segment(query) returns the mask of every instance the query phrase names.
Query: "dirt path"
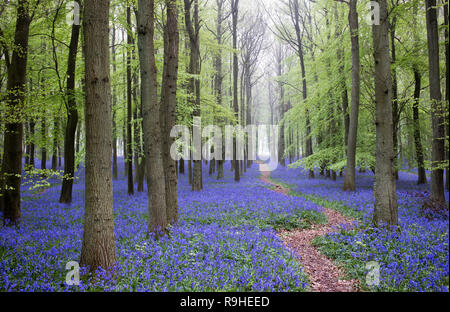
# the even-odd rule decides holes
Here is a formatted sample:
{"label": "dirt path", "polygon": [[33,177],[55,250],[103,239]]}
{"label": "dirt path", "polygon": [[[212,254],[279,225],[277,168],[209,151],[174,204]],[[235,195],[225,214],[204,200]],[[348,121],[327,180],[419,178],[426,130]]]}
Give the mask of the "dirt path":
{"label": "dirt path", "polygon": [[[323,236],[329,233],[335,232],[337,227],[343,224],[350,225],[352,221],[336,211],[322,207],[328,219],[328,223],[324,225],[314,225],[308,230],[280,231],[279,236],[285,245],[296,254],[305,271],[309,277],[312,291],[317,292],[349,292],[358,291],[357,280],[344,280],[340,279],[343,275],[342,271],[332,263],[333,262],[320,253],[316,248],[311,245],[312,240],[318,236]],[[260,163],[261,179],[265,182],[275,186],[275,191],[288,196],[290,190],[269,180],[270,174],[266,165]]]}

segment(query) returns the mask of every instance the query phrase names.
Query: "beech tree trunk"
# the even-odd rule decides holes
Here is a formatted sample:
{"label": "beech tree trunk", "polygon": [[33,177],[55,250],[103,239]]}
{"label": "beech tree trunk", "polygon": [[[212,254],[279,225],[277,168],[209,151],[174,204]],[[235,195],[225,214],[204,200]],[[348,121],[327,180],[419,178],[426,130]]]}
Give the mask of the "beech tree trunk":
{"label": "beech tree trunk", "polygon": [[[444,23],[446,27],[444,31],[444,35],[446,43],[445,46],[445,52],[446,76],[446,81],[445,86],[446,90],[445,94],[446,110],[448,115],[449,107],[450,79],[450,49],[449,44],[450,46],[449,37],[449,5],[448,7],[449,0],[444,0]],[[447,162],[447,166],[445,176],[446,174],[446,181],[445,188],[450,192],[450,187],[449,183],[450,177],[449,163],[450,155],[449,150],[450,144],[449,140],[450,128],[450,124],[447,116],[447,121],[445,129],[447,141],[447,147],[445,148],[446,156],[445,158]]]}
{"label": "beech tree trunk", "polygon": [[[129,51],[134,43],[132,38],[132,34],[131,30],[127,30],[127,42],[128,46],[127,53],[127,64],[126,68],[127,82],[127,155],[126,159],[127,173],[128,191],[128,195],[134,195],[133,174],[133,165],[132,132],[132,88],[131,65],[131,52]],[[127,24],[131,29],[131,9],[128,5],[127,10]]]}
{"label": "beech tree trunk", "polygon": [[157,69],[155,61],[154,36],[154,0],[138,0],[138,6],[137,19],[138,41],[140,64],[141,86],[141,99],[143,106],[143,121],[144,143],[148,195],[149,225],[149,232],[155,233],[157,238],[161,231],[165,231],[168,224],[166,205],[165,178],[164,169],[160,115],[160,103],[157,97]]}
{"label": "beech tree trunk", "polygon": [[[68,61],[67,76],[67,84],[66,89],[67,95],[67,123],[65,132],[64,149],[64,175],[59,202],[62,203],[72,203],[72,191],[75,168],[75,136],[78,123],[78,113],[76,105],[75,90],[75,78],[76,62],[80,29],[80,25],[72,24],[71,40],[70,40]],[[81,4],[78,0],[77,3]]]}
{"label": "beech tree trunk", "polygon": [[55,113],[54,119],[54,123],[53,121],[54,126],[53,133],[53,137],[52,156],[52,161],[51,170],[56,170],[57,168],[57,162],[58,142],[58,138],[57,140],[58,135],[58,131],[59,125],[56,114]]}
{"label": "beech tree trunk", "polygon": [[[166,26],[164,29],[165,42],[164,55],[164,73],[161,93],[162,95],[162,104],[160,108],[161,129],[163,133],[170,134],[171,130],[175,125],[177,120],[176,116],[178,65],[179,42],[178,19],[178,12],[176,0],[166,0],[167,18]],[[166,177],[165,182],[167,221],[170,225],[178,222],[178,203],[177,186],[178,182],[177,177],[177,165],[175,160],[171,156],[170,152],[171,146],[175,143],[175,139],[168,136],[162,141],[164,170]]]}
{"label": "beech tree trunk", "polygon": [[[198,0],[184,0],[185,18],[186,29],[189,38],[190,58],[189,72],[194,75],[200,75],[200,53],[199,32],[200,28],[199,21],[199,11]],[[188,89],[190,103],[193,107],[193,117],[201,117],[200,98],[200,78],[191,78]],[[192,191],[199,191],[203,189],[202,172],[202,161],[193,159]],[[191,15],[192,3],[194,7]]]}
{"label": "beech tree trunk", "polygon": [[344,191],[355,191],[356,187],[355,181],[356,151],[359,109],[360,95],[360,67],[358,21],[357,4],[357,0],[350,0],[349,9],[349,16],[348,16],[350,28],[352,49],[352,83],[351,106],[347,147],[347,163],[343,188]]}
{"label": "beech tree trunk", "polygon": [[398,221],[398,213],[396,193],[396,187],[393,164],[394,159],[393,150],[393,137],[392,133],[393,129],[392,112],[392,88],[391,65],[389,51],[389,42],[387,5],[386,0],[378,0],[380,7],[380,25],[372,25],[375,67],[375,78],[376,122],[376,161],[374,191],[375,202],[373,222],[377,225],[387,224],[396,225]]}
{"label": "beech tree trunk", "polygon": [[41,169],[46,169],[47,154],[47,150],[46,146],[47,140],[46,141],[47,135],[47,127],[46,123],[45,118],[42,118],[41,123],[41,138],[43,146],[41,149]]}
{"label": "beech tree trunk", "polygon": [[[3,223],[9,225],[14,225],[19,223],[21,218],[21,196],[20,191],[21,185],[22,163],[22,148],[23,126],[22,121],[7,121],[5,125],[4,142],[4,149],[0,185],[2,186],[0,199],[3,212]],[[25,0],[19,0],[17,4],[17,15],[14,39],[14,46],[17,47],[13,51],[11,62],[8,69],[7,93],[5,98],[7,105],[16,111],[21,112],[23,108],[25,97],[26,74],[27,66],[28,47],[29,31],[31,20],[28,10],[29,3]]]}
{"label": "beech tree trunk", "polygon": [[[112,120],[113,134],[112,132],[113,140],[113,179],[116,180],[118,179],[118,175],[117,152],[117,129],[116,120],[117,98],[116,89],[113,85],[112,90]],[[116,42],[116,29],[113,23],[112,38],[112,62],[113,74],[115,74],[117,70],[116,59],[116,50],[115,46]]]}
{"label": "beech tree trunk", "polygon": [[416,153],[418,172],[418,184],[424,184],[427,182],[425,169],[424,164],[423,148],[422,145],[420,128],[419,111],[419,105],[421,89],[421,76],[417,68],[414,68],[414,80],[415,84],[414,93],[413,112],[414,132],[415,149]]}
{"label": "beech tree trunk", "polygon": [[83,240],[81,254],[80,265],[89,267],[91,271],[95,271],[99,267],[110,270],[116,263],[116,249],[114,229],[112,173],[112,161],[111,157],[112,145],[112,117],[110,93],[110,64],[109,41],[109,0],[86,0],[85,5],[83,26],[84,32],[86,97],[85,110],[86,148],[85,209]]}
{"label": "beech tree trunk", "polygon": [[[238,123],[239,117],[238,89],[238,57],[236,53],[233,53],[233,106],[236,119]],[[236,50],[237,48],[237,27],[239,12],[239,0],[231,0],[232,20],[232,25],[233,49]],[[235,136],[233,139],[233,155],[234,179],[236,182],[240,182],[240,177],[239,162],[237,159],[237,140]]]}
{"label": "beech tree trunk", "polygon": [[433,169],[431,173],[431,196],[432,200],[442,204],[445,203],[443,176],[443,169],[436,169],[436,166],[441,165],[444,160],[444,137],[445,135],[443,106],[441,102],[439,52],[439,40],[436,5],[436,0],[426,0],[426,20],[427,28],[429,71],[430,91],[432,127],[433,131],[432,154]]}

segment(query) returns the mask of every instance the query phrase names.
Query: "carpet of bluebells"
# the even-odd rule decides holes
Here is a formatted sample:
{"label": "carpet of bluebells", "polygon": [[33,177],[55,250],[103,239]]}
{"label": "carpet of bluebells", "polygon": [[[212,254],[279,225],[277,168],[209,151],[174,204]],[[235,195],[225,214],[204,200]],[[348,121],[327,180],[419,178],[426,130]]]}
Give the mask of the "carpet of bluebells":
{"label": "carpet of bluebells", "polygon": [[[58,203],[60,187],[56,179],[50,180],[50,188],[31,189],[28,183],[22,190],[22,222],[19,227],[0,227],[0,291],[302,291],[308,289],[308,279],[292,253],[286,249],[276,235],[276,230],[280,228],[307,228],[313,223],[327,222],[318,205],[298,197],[288,197],[271,191],[259,178],[259,166],[255,165],[247,171],[240,184],[235,184],[229,164],[225,168],[225,179],[219,181],[213,176],[205,175],[204,181],[205,189],[201,192],[192,192],[185,175],[179,177],[179,204],[180,222],[170,229],[170,234],[158,240],[147,237],[148,210],[146,192],[128,197],[126,180],[122,173],[119,180],[114,182],[114,203],[115,231],[118,260],[117,266],[113,271],[107,272],[100,270],[94,275],[85,274],[87,268],[81,268],[81,284],[77,286],[66,286],[66,263],[80,259],[82,238],[84,205],[84,172],[79,170],[73,192],[73,202],[70,206]],[[123,162],[118,168],[123,172]],[[205,166],[204,173],[208,172]]]}
{"label": "carpet of bluebells", "polygon": [[[315,243],[322,252],[344,267],[350,278],[356,278],[362,281],[362,286],[371,291],[449,291],[449,218],[448,209],[440,212],[430,211],[425,204],[429,195],[429,185],[416,185],[417,177],[414,173],[400,171],[397,186],[397,196],[399,207],[399,225],[398,229],[374,228],[371,224],[374,204],[373,189],[373,176],[372,172],[357,173],[357,192],[342,192],[344,177],[338,177],[336,182],[321,175],[317,170],[313,181],[300,169],[280,169],[272,173],[272,178],[290,185],[293,192],[302,197],[328,208],[332,208],[358,220],[351,230],[338,232],[323,238],[316,239]],[[378,262],[380,272],[379,285],[366,286],[367,264],[372,261]],[[445,193],[448,208],[449,193]]]}
{"label": "carpet of bluebells", "polygon": [[[67,274],[66,263],[80,259],[84,208],[84,171],[79,170],[74,188],[74,199],[71,205],[58,204],[60,187],[58,179],[51,179],[48,187],[34,189],[29,182],[22,189],[22,222],[19,227],[0,227],[0,291],[301,291],[308,290],[308,278],[293,254],[285,248],[276,234],[277,229],[296,229],[326,222],[321,206],[338,210],[358,220],[353,228],[318,239],[315,243],[324,254],[343,265],[350,278],[358,278],[364,283],[367,272],[365,265],[371,260],[380,263],[380,285],[365,290],[400,291],[448,291],[449,279],[448,238],[448,213],[427,212],[420,208],[427,195],[428,186],[416,186],[414,173],[401,172],[398,184],[399,216],[399,230],[378,229],[371,227],[371,215],[373,211],[372,173],[359,173],[357,177],[357,193],[345,193],[341,191],[344,178],[340,177],[335,182],[320,176],[310,181],[301,169],[279,169],[271,173],[273,179],[288,184],[298,196],[288,197],[270,190],[268,185],[259,179],[260,173],[256,164],[247,171],[239,184],[235,184],[228,162],[223,181],[207,175],[207,166],[204,167],[204,191],[192,192],[185,175],[180,175],[178,192],[180,220],[176,226],[170,227],[170,234],[158,240],[147,237],[148,210],[146,193],[128,196],[126,180],[122,173],[119,180],[114,182],[114,213],[118,264],[112,272],[98,270],[95,275],[87,274],[86,268],[81,268],[81,285],[69,286],[65,283]],[[123,161],[118,168],[123,174]]]}

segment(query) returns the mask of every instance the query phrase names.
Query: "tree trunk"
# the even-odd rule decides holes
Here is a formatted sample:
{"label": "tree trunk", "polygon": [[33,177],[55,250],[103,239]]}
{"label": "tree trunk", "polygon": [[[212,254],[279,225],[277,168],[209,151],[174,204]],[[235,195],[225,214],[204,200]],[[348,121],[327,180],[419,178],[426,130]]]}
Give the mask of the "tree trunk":
{"label": "tree trunk", "polygon": [[387,4],[385,0],[379,0],[380,8],[380,25],[372,25],[375,67],[375,78],[376,122],[376,161],[374,189],[375,204],[373,220],[375,224],[379,225],[386,224],[396,225],[398,221],[398,216],[395,179],[393,169],[393,138],[392,133],[393,129],[392,118],[392,86],[391,67],[389,51],[388,24]]}
{"label": "tree trunk", "polygon": [[[162,105],[160,109],[161,128],[162,132],[169,134],[175,125],[177,120],[176,115],[178,66],[179,42],[178,19],[178,12],[176,0],[166,0],[167,18],[167,23],[164,29],[165,42],[164,55],[164,73],[162,87]],[[167,221],[170,225],[178,222],[177,173],[177,163],[171,156],[170,151],[171,147],[175,142],[175,138],[168,137],[162,141],[164,170],[166,177],[165,182]],[[200,92],[199,84],[198,87],[198,92]]]}
{"label": "tree trunk", "polygon": [[[199,68],[200,54],[199,31],[200,30],[199,19],[199,13],[198,0],[184,0],[185,17],[186,29],[189,37],[190,59],[189,72],[194,75],[200,75],[200,66]],[[196,77],[190,80],[188,91],[190,96],[189,98],[191,106],[193,107],[193,117],[201,117],[200,96],[200,79]],[[199,191],[203,189],[202,172],[202,165],[201,160],[196,160],[194,159],[192,183],[192,191]],[[191,10],[192,4],[194,5],[193,14],[191,18]],[[199,130],[201,134],[201,129],[199,129]]]}
{"label": "tree trunk", "polygon": [[414,94],[413,111],[414,133],[414,137],[416,154],[418,171],[418,184],[426,184],[426,175],[424,163],[423,149],[422,147],[420,127],[419,112],[419,106],[421,87],[421,76],[417,68],[414,68],[414,79],[415,85]]}
{"label": "tree trunk", "polygon": [[[219,47],[219,50],[215,58],[215,68],[216,72],[215,77],[215,92],[217,101],[217,105],[222,106],[222,94],[223,76],[222,69],[223,65],[222,60],[222,50],[220,47],[222,44],[222,36],[223,36],[222,32],[223,14],[222,15],[224,0],[217,0],[217,27],[216,31],[217,39],[217,44]],[[217,161],[217,179],[223,179],[223,172],[224,156],[222,159]],[[223,137],[221,141],[223,154],[225,148],[223,142]]]}
{"label": "tree trunk", "polygon": [[51,170],[57,170],[57,161],[58,141],[58,130],[59,126],[56,114],[55,113],[54,120],[53,139],[52,161]]}
{"label": "tree trunk", "polygon": [[393,137],[394,159],[394,174],[397,181],[399,177],[398,174],[399,167],[398,160],[399,153],[398,150],[398,140],[399,126],[400,116],[398,104],[398,84],[397,80],[396,59],[396,48],[395,44],[396,28],[396,24],[397,18],[394,12],[394,16],[390,24],[390,32],[391,50],[392,72],[393,85],[392,86],[393,98],[392,102],[393,108],[392,112],[393,114]]}
{"label": "tree trunk", "polygon": [[[440,77],[439,58],[439,41],[436,6],[436,0],[426,0],[426,19],[427,29],[428,49],[430,93],[433,136],[432,151],[432,157],[433,167],[441,164],[444,160],[444,135],[445,135],[443,106],[441,102]],[[443,176],[443,170],[439,169],[433,168],[431,175],[431,196],[432,200],[441,203],[445,203]]]}
{"label": "tree trunk", "polygon": [[357,4],[357,0],[350,0],[349,16],[348,16],[350,28],[352,48],[352,83],[351,106],[348,140],[347,145],[347,163],[343,188],[344,191],[355,191],[356,187],[355,180],[356,152],[357,138],[358,122],[360,95],[360,68],[359,45],[359,38]]}
{"label": "tree trunk", "polygon": [[46,169],[47,153],[46,145],[47,141],[46,139],[47,137],[47,128],[46,124],[45,117],[41,119],[41,138],[43,146],[42,145],[41,152],[41,169]]}
{"label": "tree trunk", "polygon": [[[444,31],[444,35],[446,43],[445,46],[445,50],[446,78],[446,90],[445,95],[446,111],[448,114],[449,108],[449,104],[450,82],[450,49],[449,44],[450,46],[449,37],[449,22],[448,18],[449,12],[448,0],[444,1],[444,23],[446,27]],[[447,166],[445,176],[446,174],[446,183],[445,188],[450,192],[450,187],[449,183],[450,177],[449,162],[450,156],[449,151],[450,141],[449,143],[450,136],[449,138],[450,130],[450,124],[447,116],[447,123],[445,128],[447,141],[447,148],[445,148],[446,156],[445,158],[447,162]]]}
{"label": "tree trunk", "polygon": [[[127,32],[127,62],[126,66],[127,84],[127,155],[126,159],[127,173],[128,191],[128,195],[134,195],[133,174],[133,168],[132,129],[132,87],[131,64],[131,53],[130,49],[134,44],[131,30],[129,29]],[[128,5],[127,10],[127,24],[129,28],[131,28],[131,9]]]}
{"label": "tree trunk", "polygon": [[116,249],[114,227],[113,204],[112,171],[112,161],[111,157],[112,143],[112,116],[110,94],[110,83],[109,26],[109,0],[86,0],[85,4],[83,30],[84,35],[85,63],[86,98],[85,108],[86,154],[85,203],[84,229],[80,265],[89,267],[91,271],[95,271],[99,267],[110,270],[116,263]]}
{"label": "tree trunk", "polygon": [[[117,152],[117,129],[116,120],[117,98],[116,89],[114,85],[112,88],[112,120],[113,134],[112,132],[113,140],[113,179],[116,180],[118,179],[118,175]],[[116,50],[115,46],[116,42],[116,29],[113,23],[112,38],[112,60],[113,76],[117,72],[116,58],[115,53],[116,55]]]}
{"label": "tree trunk", "polygon": [[[75,84],[76,64],[78,45],[79,40],[80,26],[75,23],[72,26],[71,40],[70,40],[68,61],[67,76],[67,87],[66,85],[67,93],[67,123],[65,132],[64,149],[64,175],[59,202],[62,203],[72,203],[72,191],[75,168],[75,135],[78,123],[78,111],[76,106],[75,89]],[[81,3],[78,0],[77,3]]]}
{"label": "tree trunk", "polygon": [[[21,121],[7,121],[5,125],[4,142],[4,148],[1,177],[2,193],[0,199],[3,203],[2,205],[4,224],[13,225],[20,223],[21,213],[21,196],[20,192],[22,168],[22,147],[23,125]],[[22,112],[25,98],[25,91],[28,48],[29,31],[31,19],[28,13],[29,2],[24,0],[19,0],[17,4],[17,18],[14,39],[14,46],[16,47],[13,52],[11,62],[8,68],[8,75],[6,103],[15,111]]]}
{"label": "tree trunk", "polygon": [[162,145],[162,139],[160,117],[160,103],[157,97],[157,69],[155,61],[154,36],[154,0],[139,0],[137,17],[138,41],[140,64],[141,86],[141,99],[143,106],[143,124],[145,156],[148,196],[149,224],[149,231],[153,233],[158,237],[160,231],[165,231],[167,227],[167,220],[165,180]]}
{"label": "tree trunk", "polygon": [[[233,53],[233,105],[235,116],[237,123],[239,123],[239,114],[238,91],[238,58],[237,53]],[[236,50],[237,48],[237,27],[239,12],[239,0],[232,0],[231,4],[232,16],[232,29],[233,45],[233,49]],[[240,177],[239,162],[237,159],[237,140],[235,136],[233,139],[233,153],[234,175],[234,179],[236,182],[240,182]]]}

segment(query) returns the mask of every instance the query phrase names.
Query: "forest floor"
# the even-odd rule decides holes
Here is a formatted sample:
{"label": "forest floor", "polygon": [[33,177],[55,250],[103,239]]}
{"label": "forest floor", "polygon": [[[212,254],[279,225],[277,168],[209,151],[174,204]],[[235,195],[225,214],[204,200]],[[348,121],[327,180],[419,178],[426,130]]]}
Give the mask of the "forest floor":
{"label": "forest floor", "polygon": [[[347,218],[340,213],[334,210],[322,207],[323,211],[327,218],[327,223],[323,224],[311,225],[311,228],[307,229],[281,230],[278,235],[288,249],[293,250],[309,277],[311,290],[315,292],[354,292],[358,290],[358,281],[353,279],[349,280],[343,279],[344,273],[329,259],[319,252],[317,248],[312,245],[312,241],[317,237],[336,232],[342,229],[342,225],[350,226],[354,220]],[[290,189],[274,182],[270,178],[270,172],[266,164],[260,162],[261,179],[274,187],[274,191],[290,197]]]}
{"label": "forest floor", "polygon": [[[87,268],[81,268],[81,282],[79,286],[68,286],[65,282],[67,273],[66,264],[80,258],[83,235],[85,182],[83,166],[77,173],[73,188],[73,203],[68,205],[58,203],[61,186],[58,178],[50,178],[46,187],[37,181],[43,177],[26,175],[22,189],[22,222],[18,227],[0,227],[0,291],[239,291],[299,292],[306,291],[449,291],[449,226],[448,211],[441,213],[424,210],[421,205],[428,195],[429,185],[416,186],[416,175],[401,172],[397,187],[399,210],[399,229],[372,228],[371,219],[373,212],[373,176],[370,172],[357,174],[357,192],[342,192],[343,176],[334,181],[316,172],[316,178],[311,180],[303,169],[279,168],[269,173],[256,163],[244,173],[239,184],[234,181],[234,174],[228,161],[225,166],[223,179],[218,180],[215,174],[208,175],[208,166],[203,164],[204,189],[200,192],[193,192],[187,174],[180,174],[178,186],[179,223],[169,228],[169,234],[157,240],[147,237],[149,215],[146,192],[129,195],[123,160],[119,162],[119,179],[114,182],[114,217],[117,254],[117,265],[113,272],[99,270],[94,278],[87,273]],[[366,285],[367,263],[379,262],[380,282],[370,287]]]}

